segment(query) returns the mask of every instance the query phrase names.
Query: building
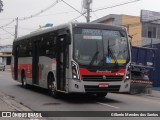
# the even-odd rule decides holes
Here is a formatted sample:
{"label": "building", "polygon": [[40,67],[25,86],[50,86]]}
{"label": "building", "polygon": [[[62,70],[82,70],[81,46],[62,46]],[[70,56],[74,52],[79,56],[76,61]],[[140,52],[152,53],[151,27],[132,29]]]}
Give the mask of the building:
{"label": "building", "polygon": [[101,23],[117,25],[124,26],[127,28],[129,35],[131,35],[133,37],[131,41],[132,45],[135,46],[152,46],[154,44],[159,44],[160,42],[160,14],[159,12],[155,12],[146,10],[142,10],[141,12],[141,16],[122,15],[112,14],[108,15],[94,21],[92,22],[97,23]]}
{"label": "building", "polygon": [[97,23],[102,23],[116,25],[124,26],[126,27],[129,34],[130,35],[132,36],[132,41],[131,39],[132,45],[137,46],[141,46],[142,40],[142,36],[141,38],[142,32],[142,25],[140,20],[141,20],[139,16],[122,15],[113,14],[109,14],[111,15],[108,15],[94,21],[92,22]]}
{"label": "building", "polygon": [[8,45],[4,46],[0,46],[0,63],[4,63],[6,65],[10,65],[11,63],[11,59],[12,53],[11,55],[12,51],[12,45]]}
{"label": "building", "polygon": [[160,12],[149,11],[147,10],[143,10],[141,11],[141,15],[142,31],[142,45],[145,46],[150,46],[152,47],[153,45],[160,44]]}

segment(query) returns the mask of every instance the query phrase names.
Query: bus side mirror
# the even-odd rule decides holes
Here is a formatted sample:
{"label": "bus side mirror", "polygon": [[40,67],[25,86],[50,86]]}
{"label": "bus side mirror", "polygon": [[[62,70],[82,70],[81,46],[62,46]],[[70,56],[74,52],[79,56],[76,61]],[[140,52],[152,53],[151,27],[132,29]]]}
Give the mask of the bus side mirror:
{"label": "bus side mirror", "polygon": [[132,48],[132,44],[130,40],[129,43],[131,48]]}
{"label": "bus side mirror", "polygon": [[132,41],[131,43],[133,36],[129,35],[127,36],[130,38],[129,43],[132,48]]}
{"label": "bus side mirror", "polygon": [[132,41],[133,36],[129,35],[128,36]]}

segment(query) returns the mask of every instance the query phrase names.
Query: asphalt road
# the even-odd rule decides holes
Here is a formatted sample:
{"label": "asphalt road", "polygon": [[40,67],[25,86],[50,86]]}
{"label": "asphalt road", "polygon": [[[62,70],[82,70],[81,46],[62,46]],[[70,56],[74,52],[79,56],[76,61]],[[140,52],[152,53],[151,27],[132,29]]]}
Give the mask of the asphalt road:
{"label": "asphalt road", "polygon": [[[11,79],[11,73],[8,71],[2,72],[4,71],[0,71],[0,91],[10,96],[13,96],[11,97],[16,99],[15,100],[22,103],[26,106],[30,108],[35,111],[160,111],[160,98],[156,97],[149,96],[141,94],[141,95],[118,94],[114,93],[109,93],[106,97],[102,99],[98,98],[95,96],[75,95],[69,96],[65,96],[60,99],[56,99],[51,97],[47,94],[47,90],[38,88],[36,87],[30,87],[29,89],[25,89],[21,87],[21,84]],[[88,120],[126,120],[144,120],[150,120],[151,118],[152,117],[145,118],[147,117],[136,118],[138,117],[126,118],[111,117],[109,118],[103,117],[97,118],[99,117],[91,117],[93,118],[87,117],[88,118],[82,117],[76,117],[78,118],[70,117],[65,118],[63,117],[59,117],[55,118],[48,118],[46,119],[68,120],[83,120],[81,119]],[[159,120],[160,118],[152,118],[152,120]],[[157,94],[160,94],[160,93],[157,92]]]}

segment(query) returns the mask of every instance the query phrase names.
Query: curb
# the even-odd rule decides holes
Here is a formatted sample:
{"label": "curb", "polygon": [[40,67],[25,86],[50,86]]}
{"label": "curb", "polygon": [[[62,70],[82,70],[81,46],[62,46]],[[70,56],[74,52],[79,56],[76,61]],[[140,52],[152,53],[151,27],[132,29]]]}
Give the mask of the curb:
{"label": "curb", "polygon": [[4,94],[5,93],[0,92],[0,99],[8,105],[17,111],[32,111],[32,110],[24,106],[23,103],[20,103],[16,101],[15,100],[13,96],[9,96]]}
{"label": "curb", "polygon": [[[14,97],[12,96],[7,95],[1,92],[0,93],[0,101],[2,101],[2,105],[1,103],[2,106],[4,102],[7,106],[5,107],[6,109],[1,109],[2,113],[4,110],[5,112],[7,108],[8,109],[12,112],[12,111],[16,111],[20,113],[22,113],[26,111],[26,112],[30,112],[34,111],[23,104],[23,103],[16,101]],[[38,120],[46,120],[43,116],[42,118],[19,118],[21,119],[26,119],[33,120],[31,119]],[[15,119],[20,119],[18,118],[20,117],[15,117]],[[10,119],[12,119],[11,117]]]}

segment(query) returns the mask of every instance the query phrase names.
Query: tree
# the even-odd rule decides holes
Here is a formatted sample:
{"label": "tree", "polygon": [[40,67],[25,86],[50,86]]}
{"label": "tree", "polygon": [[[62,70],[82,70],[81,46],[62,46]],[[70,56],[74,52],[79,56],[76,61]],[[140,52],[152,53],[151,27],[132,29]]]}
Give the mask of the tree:
{"label": "tree", "polygon": [[3,10],[2,7],[3,9],[3,2],[4,1],[0,0],[0,12],[4,11]]}

